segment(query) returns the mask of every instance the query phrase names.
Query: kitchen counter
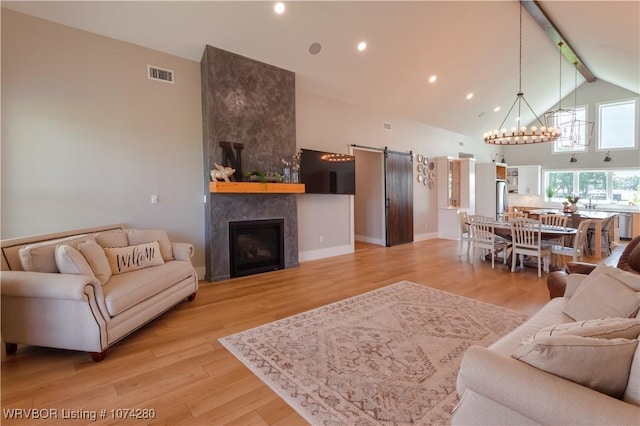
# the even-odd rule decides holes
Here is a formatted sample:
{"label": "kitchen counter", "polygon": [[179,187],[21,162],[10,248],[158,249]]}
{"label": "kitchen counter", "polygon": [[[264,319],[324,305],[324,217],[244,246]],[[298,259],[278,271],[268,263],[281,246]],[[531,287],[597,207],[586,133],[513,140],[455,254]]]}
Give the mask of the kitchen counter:
{"label": "kitchen counter", "polygon": [[[607,219],[620,213],[620,211],[612,212],[605,211],[601,211],[590,209],[589,210],[585,209],[586,210],[579,210],[575,212],[589,219],[598,219],[602,220]],[[537,215],[546,214],[565,214],[569,215],[572,213],[565,213],[561,210],[555,209],[533,209],[531,210],[526,210],[531,214]]]}

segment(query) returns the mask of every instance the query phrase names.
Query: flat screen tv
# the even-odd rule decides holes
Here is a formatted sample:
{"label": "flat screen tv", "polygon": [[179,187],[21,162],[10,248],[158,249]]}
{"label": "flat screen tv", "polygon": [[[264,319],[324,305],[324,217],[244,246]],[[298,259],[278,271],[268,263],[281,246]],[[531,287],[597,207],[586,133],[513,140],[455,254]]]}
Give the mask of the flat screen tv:
{"label": "flat screen tv", "polygon": [[300,181],[305,184],[305,193],[326,194],[342,194],[355,195],[355,157],[351,155],[311,150],[306,149],[302,149],[300,157]]}

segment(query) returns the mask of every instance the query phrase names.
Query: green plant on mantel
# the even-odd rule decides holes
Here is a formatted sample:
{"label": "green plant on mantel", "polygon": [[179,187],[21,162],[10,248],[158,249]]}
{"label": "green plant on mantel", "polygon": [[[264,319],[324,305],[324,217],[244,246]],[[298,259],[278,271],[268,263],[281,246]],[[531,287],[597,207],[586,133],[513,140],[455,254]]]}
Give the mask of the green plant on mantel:
{"label": "green plant on mantel", "polygon": [[266,174],[262,171],[253,171],[251,172],[245,172],[244,175],[247,179],[251,180],[252,177],[258,177],[259,182],[266,182]]}

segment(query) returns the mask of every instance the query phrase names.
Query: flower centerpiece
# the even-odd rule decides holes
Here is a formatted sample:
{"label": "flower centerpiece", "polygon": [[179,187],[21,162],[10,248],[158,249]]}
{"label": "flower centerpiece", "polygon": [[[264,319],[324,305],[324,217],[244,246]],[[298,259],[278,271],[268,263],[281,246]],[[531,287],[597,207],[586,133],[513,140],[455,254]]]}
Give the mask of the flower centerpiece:
{"label": "flower centerpiece", "polygon": [[575,212],[579,209],[578,208],[576,203],[579,201],[579,197],[574,195],[569,195],[567,196],[567,200],[571,205],[570,204],[569,209],[571,212]]}

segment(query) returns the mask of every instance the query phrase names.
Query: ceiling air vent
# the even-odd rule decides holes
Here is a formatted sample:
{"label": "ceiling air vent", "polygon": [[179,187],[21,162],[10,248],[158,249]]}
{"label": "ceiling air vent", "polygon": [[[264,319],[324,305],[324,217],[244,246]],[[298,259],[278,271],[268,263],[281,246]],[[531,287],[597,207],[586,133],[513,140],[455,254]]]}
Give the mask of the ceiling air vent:
{"label": "ceiling air vent", "polygon": [[148,79],[155,80],[173,84],[174,82],[174,71],[157,67],[155,66],[148,65]]}
{"label": "ceiling air vent", "polygon": [[388,131],[392,131],[392,124],[388,122],[383,122],[383,126],[384,130]]}

